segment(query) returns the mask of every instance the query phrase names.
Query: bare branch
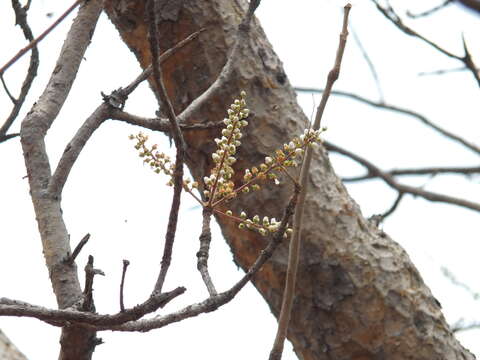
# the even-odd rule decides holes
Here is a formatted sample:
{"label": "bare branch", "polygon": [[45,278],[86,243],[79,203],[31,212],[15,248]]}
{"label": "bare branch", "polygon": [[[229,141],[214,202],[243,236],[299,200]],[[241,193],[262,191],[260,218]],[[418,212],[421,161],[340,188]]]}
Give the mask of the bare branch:
{"label": "bare branch", "polygon": [[84,147],[86,143],[92,135],[105,120],[109,118],[110,109],[110,105],[106,103],[103,103],[90,115],[71,140],[66,147],[60,160],[50,181],[48,191],[55,196],[60,196],[67,179],[74,164]]}
{"label": "bare branch", "polygon": [[150,48],[152,59],[152,64],[153,80],[159,96],[160,107],[159,112],[165,109],[170,125],[171,133],[175,142],[176,152],[175,167],[173,173],[173,196],[165,238],[164,250],[160,270],[153,292],[161,292],[168,269],[170,265],[178,219],[178,214],[180,205],[181,193],[183,189],[184,161],[186,150],[186,145],[172,104],[170,100],[163,81],[162,71],[159,59],[159,42],[156,16],[159,10],[157,7],[158,2],[152,0],[148,0],[146,6],[146,16],[148,19]]}
{"label": "bare branch", "polygon": [[[281,359],[294,299],[297,272],[300,254],[300,250],[302,229],[302,221],[308,185],[308,179],[312,157],[312,149],[308,146],[302,166],[300,176],[300,193],[294,216],[293,225],[293,231],[289,247],[289,253],[285,286],[280,314],[278,320],[278,327],[275,339],[269,357],[270,360],[277,360]],[[344,8],[344,13],[343,24],[334,65],[328,75],[325,90],[322,95],[322,98],[318,107],[315,119],[313,126],[313,130],[319,130],[323,114],[334,83],[338,79],[342,60],[348,35],[348,18],[351,7],[351,4],[347,4]]]}
{"label": "bare branch", "polygon": [[188,123],[190,119],[192,119],[199,108],[204,104],[211,100],[214,95],[221,91],[225,83],[230,79],[235,67],[236,61],[240,54],[241,49],[246,45],[249,37],[250,27],[250,22],[256,9],[260,5],[260,0],[251,0],[246,14],[243,20],[238,27],[235,42],[229,55],[227,61],[215,81],[203,93],[190,103],[178,117],[181,123],[182,122]]}
{"label": "bare branch", "polygon": [[384,103],[384,96],[382,88],[380,82],[378,74],[374,65],[363,45],[361,41],[353,27],[351,23],[349,24],[350,32],[352,35],[354,40],[358,47],[368,66],[374,80],[378,93],[380,100],[380,102]]}
{"label": "bare branch", "polygon": [[402,20],[395,11],[390,5],[386,8],[381,6],[378,2],[378,0],[372,0],[375,4],[378,10],[400,30],[406,34],[417,38],[421,40],[429,45],[441,53],[449,57],[457,60],[462,62],[471,72],[480,87],[480,75],[478,71],[478,67],[474,63],[469,53],[465,47],[465,54],[463,57],[454,54],[441,47],[437,44],[421,35],[417,32],[404,24]]}
{"label": "bare branch", "polygon": [[129,265],[130,264],[128,260],[123,260],[122,276],[121,280],[120,289],[120,310],[121,312],[125,312],[124,301],[124,284],[126,272],[127,268]]}
{"label": "bare branch", "polygon": [[430,15],[444,8],[453,2],[453,0],[444,0],[443,2],[436,6],[432,8],[417,14],[414,14],[409,11],[407,11],[406,15],[412,18],[416,18],[425,17]]}
{"label": "bare branch", "polygon": [[[480,154],[480,147],[447,130],[444,129],[434,123],[423,115],[412,110],[385,103],[374,101],[353,93],[342,91],[332,91],[332,95],[343,96],[374,107],[399,113],[410,116],[419,120],[424,124],[446,137],[464,146],[476,154]],[[304,92],[323,93],[323,89],[299,87],[295,87],[296,91]]]}
{"label": "bare branch", "polygon": [[388,185],[399,192],[421,197],[432,202],[441,202],[455,205],[473,210],[480,211],[480,204],[466,200],[445,195],[424,190],[420,188],[406,185],[398,183],[390,174],[386,173],[381,170],[371,162],[349,151],[329,142],[325,141],[324,144],[329,151],[334,151],[348,157],[362,165],[366,168],[368,172],[383,180]]}
{"label": "bare branch", "polygon": [[0,76],[12,65],[17,61],[26,53],[31,49],[35,47],[42,40],[59,24],[81,3],[85,0],[76,0],[64,13],[37,38],[31,41],[27,46],[22,49],[11,59],[3,66],[0,69]]}
{"label": "bare branch", "polygon": [[[7,86],[4,81],[3,74],[0,72],[0,78],[3,86],[7,94],[13,103],[14,105],[10,113],[4,123],[0,128],[0,143],[18,135],[16,134],[11,134],[7,135],[8,130],[16,119],[30,89],[34,79],[36,77],[39,64],[39,54],[37,46],[33,46],[29,65],[26,76],[23,82],[19,96],[16,98],[10,93]],[[26,39],[32,41],[33,39],[33,34],[27,20],[27,11],[28,7],[22,7],[18,0],[12,0],[12,6],[15,12],[16,18],[16,23],[21,27]]]}
{"label": "bare branch", "polygon": [[217,292],[209,274],[208,267],[208,263],[209,253],[211,238],[210,223],[212,212],[207,206],[203,210],[203,218],[202,229],[201,234],[199,238],[200,242],[200,248],[196,255],[198,259],[197,264],[197,268],[199,271],[211,297],[217,295]]}
{"label": "bare branch", "polygon": [[176,297],[184,293],[186,288],[178,287],[172,291],[151,296],[147,301],[134,307],[113,315],[101,315],[93,313],[74,310],[70,309],[58,310],[49,309],[42,307],[18,301],[5,298],[0,298],[0,316],[32,317],[49,323],[56,326],[65,326],[73,323],[84,326],[91,325],[90,328],[97,327],[102,328],[115,327],[141,318],[147,314],[152,313],[163,307]]}
{"label": "bare branch", "polygon": [[66,260],[67,263],[72,264],[73,264],[76,258],[84,246],[88,241],[90,237],[90,234],[86,234],[77,245],[72,253]]}
{"label": "bare branch", "polygon": [[[97,21],[102,9],[103,2],[99,0],[90,0],[82,5],[68,33],[61,51],[55,68],[43,93],[22,122],[21,129],[21,143],[30,187],[30,191],[43,248],[43,252],[53,288],[59,308],[63,309],[74,305],[82,299],[82,292],[79,281],[76,266],[71,264],[66,264],[64,260],[71,252],[68,234],[63,218],[60,198],[48,192],[48,188],[51,177],[51,169],[45,145],[45,135],[56,118],[68,95],[93,34]],[[80,331],[77,327],[68,327],[62,328],[60,356],[59,360],[75,359],[82,360],[88,360],[96,344],[95,331]]]}
{"label": "bare branch", "polygon": [[113,315],[102,315],[72,310],[53,310],[6,298],[0,298],[0,316],[33,317],[56,326],[62,326],[74,323],[94,330],[135,331],[143,332],[160,328],[179,321],[196,316],[202,313],[213,311],[232,300],[240,290],[244,287],[269,259],[280,244],[293,214],[298,200],[299,189],[297,186],[286,208],[278,230],[272,237],[269,243],[243,277],[227,291],[209,298],[199,303],[190,305],[174,313],[150,319],[138,320],[148,313],[154,312],[160,307],[164,306],[175,297],[185,292],[185,288],[179,287],[172,291],[160,294],[154,294],[145,302],[135,307]]}
{"label": "bare branch", "polygon": [[[470,176],[476,174],[480,174],[480,167],[428,167],[430,168],[396,169],[383,172],[392,176],[434,176],[442,174],[452,174]],[[379,178],[373,174],[367,173],[366,175],[351,177],[342,177],[342,181],[347,182],[354,182],[367,180]]]}
{"label": "bare branch", "polygon": [[89,255],[87,264],[85,267],[85,285],[83,293],[84,297],[83,304],[82,302],[81,309],[82,311],[95,312],[95,309],[93,297],[93,281],[95,275],[100,275],[105,276],[103,271],[94,268],[94,259],[92,255]]}

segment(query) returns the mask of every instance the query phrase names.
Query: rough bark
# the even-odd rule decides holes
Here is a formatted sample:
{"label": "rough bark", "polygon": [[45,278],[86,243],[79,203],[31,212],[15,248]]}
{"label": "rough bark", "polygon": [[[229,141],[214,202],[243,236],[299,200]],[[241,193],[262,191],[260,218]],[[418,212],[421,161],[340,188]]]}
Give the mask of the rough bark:
{"label": "rough bark", "polygon": [[[386,234],[364,219],[357,204],[350,198],[331,166],[326,152],[320,148],[313,164],[304,219],[302,255],[297,284],[297,292],[288,336],[299,358],[306,360],[331,359],[474,359],[473,355],[463,348],[454,337],[441,312],[440,305],[433,296],[403,249]],[[303,130],[307,122],[281,64],[261,28],[256,21],[248,49],[243,51],[231,81],[188,121],[194,123],[221,120],[227,107],[243,88],[247,93],[248,105],[253,113],[238,158],[237,168],[245,168],[260,163],[266,155]],[[167,61],[162,67],[166,86],[178,114],[213,82],[224,64],[234,40],[236,27],[244,13],[246,2],[217,0],[205,1],[184,0],[180,1],[162,1],[165,5],[158,28],[162,50],[167,49],[191,33],[204,27],[208,29],[200,38]],[[123,0],[108,0],[106,4],[106,12],[143,68],[150,63],[143,1]],[[287,243],[283,245],[254,279],[254,285],[266,300],[275,316],[279,314],[287,260]],[[255,214],[280,217],[291,190],[290,186],[264,188],[259,192],[241,197],[228,206],[234,211],[245,210],[251,217]],[[210,155],[214,147],[213,137],[218,136],[218,129],[185,131],[189,157],[188,164],[195,179],[200,182],[213,166]],[[218,217],[223,233],[232,250],[235,262],[245,269],[252,263],[266,242],[251,232],[238,230],[236,224]],[[314,74],[320,79],[323,74]]]}
{"label": "rough bark", "polygon": [[16,347],[4,333],[0,329],[0,360],[25,360],[27,359]]}

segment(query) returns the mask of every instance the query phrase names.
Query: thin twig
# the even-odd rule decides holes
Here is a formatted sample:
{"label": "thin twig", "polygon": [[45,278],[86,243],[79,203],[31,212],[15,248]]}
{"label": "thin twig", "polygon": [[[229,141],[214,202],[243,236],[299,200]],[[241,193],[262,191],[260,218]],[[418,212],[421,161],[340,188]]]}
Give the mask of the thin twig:
{"label": "thin twig", "polygon": [[380,102],[384,103],[384,96],[382,88],[380,82],[378,74],[374,65],[363,45],[361,41],[351,23],[349,24],[350,32],[351,34],[360,51],[368,66],[374,80],[378,93],[380,101]]}
{"label": "thin twig", "polygon": [[447,203],[455,205],[477,211],[480,211],[480,204],[466,200],[445,195],[424,190],[420,188],[406,185],[397,182],[392,175],[384,172],[371,162],[359,156],[328,141],[324,141],[325,147],[330,151],[334,151],[348,157],[362,165],[366,168],[368,172],[383,180],[389,186],[397,191],[410,194],[416,196],[418,196],[430,201]]}
{"label": "thin twig", "polygon": [[[181,49],[198,37],[200,34],[206,30],[206,28],[201,28],[203,29],[198,30],[176,44],[171,48],[167,50],[161,54],[159,59],[160,65],[166,60],[175,54]],[[139,84],[147,79],[152,73],[152,65],[149,65],[133,82],[123,89],[123,94],[127,96],[134,91]]]}
{"label": "thin twig", "polygon": [[[28,69],[19,94],[18,98],[14,98],[12,94],[10,93],[6,84],[4,81],[3,74],[0,72],[0,78],[6,92],[14,105],[4,123],[0,128],[0,143],[16,136],[13,134],[6,135],[9,129],[17,117],[29,91],[35,77],[36,77],[39,64],[39,54],[37,46],[33,46]],[[28,6],[22,7],[18,0],[12,0],[12,6],[15,12],[16,18],[16,23],[21,27],[25,37],[27,40],[32,41],[34,37],[30,27],[27,21],[27,14]]]}
{"label": "thin twig", "polygon": [[[444,129],[434,123],[425,116],[412,110],[389,104],[371,100],[356,94],[344,91],[332,91],[333,95],[346,97],[374,107],[399,113],[413,117],[420,121],[425,125],[431,128],[446,137],[464,146],[478,155],[480,154],[480,147],[447,130]],[[321,93],[325,90],[316,88],[296,87],[294,89],[301,92],[312,92]]]}
{"label": "thin twig", "polygon": [[80,241],[77,245],[72,253],[67,259],[67,263],[72,264],[73,264],[76,258],[79,254],[82,249],[86,244],[88,241],[90,237],[90,235],[88,232]]}
{"label": "thin twig", "polygon": [[[83,148],[94,132],[105,120],[110,119],[120,120],[154,130],[163,131],[171,131],[171,124],[165,119],[147,119],[131,115],[121,110],[128,96],[140,84],[139,79],[146,79],[151,73],[151,67],[142,72],[133,82],[126,87],[115,90],[109,95],[103,95],[104,102],[89,116],[81,127],[67,145],[61,158],[50,181],[49,187],[49,191],[56,196],[60,195],[72,168]],[[162,54],[159,58],[159,62],[164,62],[180,49],[189,43],[199,35],[204,30],[200,30],[181,41],[173,47]]]}
{"label": "thin twig", "polygon": [[161,267],[153,292],[161,292],[171,260],[178,219],[178,215],[180,204],[181,193],[183,189],[184,160],[186,152],[186,147],[176,114],[165,87],[161,68],[159,58],[160,51],[157,24],[157,2],[153,0],[148,0],[146,7],[146,16],[148,19],[150,48],[152,60],[152,70],[154,83],[160,100],[160,111],[165,109],[171,128],[171,134],[175,142],[176,152],[175,167],[173,173],[173,195],[165,239],[163,255],[161,263]]}
{"label": "thin twig", "polygon": [[26,53],[31,49],[35,47],[42,40],[58,25],[81,3],[85,0],[76,0],[58,19],[54,21],[52,25],[51,25],[38,37],[30,42],[27,46],[22,49],[3,66],[0,69],[0,76],[12,65],[17,61]]}
{"label": "thin twig", "polygon": [[185,292],[185,288],[180,287],[170,292],[152,295],[147,301],[135,307],[113,315],[100,315],[91,313],[68,310],[58,310],[48,309],[23,302],[4,298],[0,298],[0,316],[20,316],[37,318],[55,326],[65,326],[73,323],[98,330],[129,331],[127,332],[139,331],[144,332],[163,327],[216,309],[232,300],[238,293],[252,278],[270,258],[281,243],[288,225],[295,211],[300,189],[296,186],[295,191],[285,209],[278,231],[274,234],[266,247],[260,254],[254,263],[239,281],[228,290],[213,297],[209,297],[202,302],[190,305],[176,312],[164,316],[156,317],[151,319],[137,320],[147,314],[155,311],[160,307],[164,306],[175,297]]}
{"label": "thin twig", "polygon": [[102,327],[109,328],[117,326],[137,320],[150,313],[154,312],[168,304],[172,300],[186,291],[185,287],[178,287],[172,291],[154,295],[150,297],[144,302],[134,307],[112,315],[101,315],[94,313],[68,309],[56,310],[58,309],[49,309],[19,301],[5,298],[0,298],[0,315],[5,316],[32,317],[46,322],[55,326],[70,326],[74,323],[80,325],[94,327]]}
{"label": "thin twig", "polygon": [[403,198],[404,194],[403,192],[399,192],[397,197],[395,201],[389,209],[379,216],[381,216],[381,221],[385,220],[385,219],[393,213],[398,207],[400,203]]}
{"label": "thin twig", "polygon": [[425,17],[430,15],[444,8],[453,2],[453,0],[444,0],[442,3],[432,8],[417,14],[415,14],[409,11],[406,12],[407,16],[409,16],[411,18],[416,18]]}
{"label": "thin twig", "polygon": [[120,288],[120,310],[121,312],[125,312],[124,301],[124,285],[126,272],[129,265],[130,264],[128,260],[123,260],[123,264],[121,281]]}
{"label": "thin twig", "polygon": [[[468,70],[470,70],[469,69],[463,66],[464,67],[460,67],[449,69],[442,69],[430,71],[426,71],[420,72],[419,71],[418,76],[423,76],[440,75],[457,72],[462,72]],[[479,69],[476,70],[479,71]]]}
{"label": "thin twig", "polygon": [[210,224],[212,212],[210,208],[206,207],[203,210],[203,218],[202,229],[201,234],[199,238],[200,242],[200,246],[199,250],[196,255],[197,257],[197,268],[199,271],[210,295],[211,296],[215,296],[217,292],[209,274],[208,268],[209,248],[210,250],[211,235]]}
{"label": "thin twig", "polygon": [[[386,171],[383,173],[393,176],[429,176],[433,177],[438,175],[451,174],[470,176],[476,174],[480,174],[480,167],[427,167],[429,168],[397,169]],[[346,177],[342,177],[342,182],[355,182],[374,179],[379,178],[374,174],[369,173],[359,176]]]}
{"label": "thin twig", "polygon": [[[295,292],[296,279],[300,253],[302,222],[308,184],[308,179],[312,157],[312,149],[308,146],[302,166],[299,181],[301,189],[294,216],[292,237],[290,241],[288,263],[285,286],[280,313],[278,320],[278,327],[275,339],[270,353],[269,360],[277,360],[281,359],[286,336],[292,309]],[[348,18],[351,7],[351,4],[347,4],[344,8],[344,15],[342,28],[334,65],[328,75],[325,90],[322,95],[322,98],[318,107],[314,123],[312,129],[317,130],[320,128],[321,120],[334,83],[338,79],[343,55],[345,48],[348,35]]]}
{"label": "thin twig", "polygon": [[250,22],[256,9],[260,5],[260,0],[254,0],[250,1],[248,10],[243,20],[238,27],[235,42],[225,64],[220,73],[213,83],[199,96],[186,107],[178,117],[180,121],[188,123],[195,115],[198,109],[211,100],[215,94],[223,90],[226,82],[230,80],[241,51],[246,44],[249,38],[250,26]]}
{"label": "thin twig", "polygon": [[471,72],[480,87],[480,75],[478,71],[478,67],[474,63],[468,50],[464,47],[465,52],[465,56],[459,56],[452,53],[448,51],[432,41],[426,38],[411,28],[405,25],[402,20],[391,6],[386,7],[382,7],[377,0],[372,0],[375,4],[378,10],[400,30],[404,33],[410,36],[416,37],[429,45],[441,53],[449,57],[457,60],[462,62]]}

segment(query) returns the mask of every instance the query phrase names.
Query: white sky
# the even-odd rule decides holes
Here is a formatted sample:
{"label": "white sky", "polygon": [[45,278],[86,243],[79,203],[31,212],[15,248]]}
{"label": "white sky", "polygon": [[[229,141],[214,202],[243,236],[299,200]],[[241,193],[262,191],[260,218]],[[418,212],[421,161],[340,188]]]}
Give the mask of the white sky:
{"label": "white sky", "polygon": [[[123,258],[130,261],[126,285],[126,305],[131,306],[148,297],[156,278],[171,195],[163,185],[166,180],[150,173],[139,160],[127,136],[140,129],[109,121],[96,132],[75,165],[64,192],[63,207],[66,222],[74,245],[88,232],[93,236],[77,261],[82,269],[89,253],[94,255],[96,266],[107,272],[105,278],[95,278],[96,311],[111,313],[118,311],[118,288]],[[378,71],[386,100],[394,104],[412,108],[428,116],[438,124],[478,143],[478,88],[470,74],[461,71],[441,76],[418,77],[418,72],[459,67],[457,63],[438,54],[419,41],[401,34],[374,10],[369,0],[357,0],[351,13],[351,22]],[[447,319],[452,322],[462,317],[480,321],[480,307],[466,291],[452,285],[441,275],[440,266],[447,266],[462,281],[478,292],[478,213],[446,205],[434,204],[407,196],[395,214],[385,222],[384,229],[405,248],[442,305]],[[266,358],[272,342],[276,323],[267,306],[250,285],[234,301],[215,312],[145,334],[100,333],[106,344],[96,347],[96,359],[138,357],[138,349],[143,349],[145,358],[158,357],[184,359],[194,355],[200,358]],[[431,132],[413,119],[378,111],[343,98],[331,98],[324,116],[328,139],[358,153],[385,168],[458,165],[478,165],[478,159],[471,153]],[[27,185],[19,140],[13,140],[0,145],[1,174],[0,203],[0,295],[51,307],[55,304],[42,254]],[[322,87],[333,62],[342,17],[340,1],[264,1],[257,13],[273,45],[283,62],[292,85]],[[139,72],[139,67],[106,18],[102,17],[70,97],[48,135],[47,144],[52,166],[56,163],[66,144],[83,121],[101,101],[100,91],[108,92],[131,81]],[[171,271],[165,289],[183,285],[189,292],[173,302],[166,312],[206,297],[206,291],[196,270],[195,260],[200,224],[200,210],[188,196],[184,197]],[[461,31],[478,59],[478,17],[452,6],[429,19],[411,21],[412,26],[461,56]],[[0,327],[31,360],[53,358],[58,355],[58,330],[35,320],[10,318],[0,318]],[[334,88],[354,92],[375,99],[377,94],[370,72],[355,43],[350,36],[340,80]],[[70,17],[40,45],[41,64],[38,77],[19,119],[28,111],[47,81],[72,18]],[[379,181],[349,186],[350,192],[366,216],[384,211],[397,196]],[[404,182],[480,202],[477,177],[469,180],[456,176],[429,178],[411,178]],[[220,289],[225,289],[243,274],[232,264],[230,252],[216,229],[212,245],[211,272]],[[5,63],[25,42],[18,28],[13,28],[14,15],[7,0],[0,3],[1,64]],[[51,0],[33,1],[31,24],[36,35],[53,21],[45,15],[51,11],[57,16],[67,6]],[[145,84],[129,98],[126,109],[135,114],[152,117],[157,105]],[[16,94],[28,60],[26,56],[6,73],[6,81]],[[349,161],[332,155],[336,171],[342,175],[362,174],[362,169]],[[464,344],[480,356],[479,332],[472,331],[459,336]],[[417,1],[402,1],[405,10],[421,11],[438,2],[424,0],[420,9]],[[0,92],[0,119],[4,118],[11,108],[7,96]],[[299,100],[309,115],[314,105],[311,95],[300,95]],[[168,142],[158,134],[153,139],[168,151]],[[283,359],[297,359],[288,347]],[[18,130],[19,120],[12,130]]]}

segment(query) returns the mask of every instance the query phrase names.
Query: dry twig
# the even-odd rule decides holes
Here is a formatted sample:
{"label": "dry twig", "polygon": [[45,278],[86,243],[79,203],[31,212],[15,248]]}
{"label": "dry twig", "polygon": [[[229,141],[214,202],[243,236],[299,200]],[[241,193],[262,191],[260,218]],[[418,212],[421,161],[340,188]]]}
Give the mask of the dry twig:
{"label": "dry twig", "polygon": [[[295,291],[296,277],[300,253],[302,222],[303,211],[306,197],[308,181],[307,182],[312,156],[312,148],[307,148],[300,175],[300,186],[301,190],[295,212],[293,223],[293,233],[290,241],[288,263],[285,287],[283,295],[282,304],[278,322],[278,327],[275,339],[269,357],[270,360],[277,360],[281,359],[291,313]],[[343,24],[336,56],[334,66],[328,75],[325,90],[322,95],[321,101],[317,109],[313,130],[318,130],[320,127],[321,120],[334,83],[339,77],[341,63],[346,44],[348,33],[348,17],[351,7],[348,3],[344,8],[344,15]]]}
{"label": "dry twig", "polygon": [[[19,94],[17,99],[12,95],[8,89],[3,77],[3,73],[0,72],[0,79],[7,94],[13,103],[13,107],[6,119],[4,123],[0,128],[0,143],[20,135],[17,133],[6,134],[18,115],[21,108],[32,85],[34,78],[36,77],[39,64],[39,54],[37,46],[33,46],[28,69]],[[12,6],[15,12],[16,19],[16,23],[21,27],[25,37],[28,40],[33,41],[33,34],[27,20],[27,16],[28,4],[23,8],[18,0],[12,0]]]}

